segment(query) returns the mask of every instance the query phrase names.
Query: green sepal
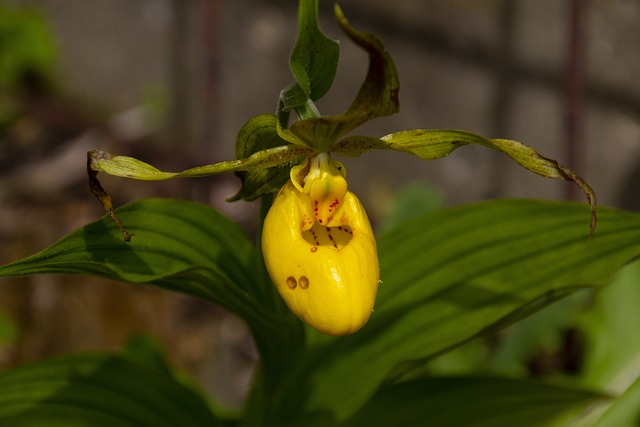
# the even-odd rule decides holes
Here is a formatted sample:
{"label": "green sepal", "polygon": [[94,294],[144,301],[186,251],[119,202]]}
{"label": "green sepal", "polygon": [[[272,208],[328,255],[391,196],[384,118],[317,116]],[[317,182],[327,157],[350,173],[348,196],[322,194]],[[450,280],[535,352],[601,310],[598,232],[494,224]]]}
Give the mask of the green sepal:
{"label": "green sepal", "polygon": [[[243,126],[238,133],[235,149],[236,157],[240,159],[249,157],[263,150],[289,145],[288,141],[280,137],[277,130],[277,117],[271,113],[254,117]],[[281,166],[234,172],[242,181],[242,187],[236,195],[227,200],[234,201],[241,199],[248,201],[254,200],[261,196],[278,191],[282,187],[289,177],[289,168]],[[288,164],[295,164],[297,159],[292,159]]]}
{"label": "green sepal", "polygon": [[[275,192],[284,185],[289,173],[287,166],[295,165],[303,159],[314,153],[314,149],[301,141],[287,130],[281,128],[274,114],[257,115],[249,120],[240,130],[237,137],[235,150],[238,160],[228,161],[192,168],[179,172],[162,171],[151,165],[131,157],[113,155],[109,153],[95,150],[88,153],[88,172],[92,191],[100,200],[107,212],[111,214],[113,210],[106,194],[95,177],[99,171],[110,175],[140,180],[150,181],[183,178],[204,177],[233,171],[242,181],[242,186],[238,193],[228,200],[233,201],[241,199],[251,201],[263,195]],[[122,231],[127,239],[126,229]]]}
{"label": "green sepal", "polygon": [[377,118],[391,115],[399,112],[399,80],[394,61],[381,40],[375,34],[355,30],[349,23],[339,6],[335,5],[335,14],[341,28],[358,46],[367,51],[369,58],[369,66],[367,75],[355,99],[345,113],[340,116],[345,123],[345,133],[370,120]]}
{"label": "green sepal", "polygon": [[313,149],[307,146],[299,145],[286,145],[262,150],[244,159],[223,162],[191,168],[180,172],[168,172],[159,170],[153,166],[131,157],[123,156],[115,156],[103,151],[89,151],[89,166],[92,171],[105,173],[110,175],[140,180],[150,181],[163,180],[175,178],[187,178],[204,177],[228,172],[247,171],[268,168],[295,163],[312,153]]}
{"label": "green sepal", "polygon": [[329,38],[319,29],[318,16],[318,0],[301,0],[299,4],[298,33],[290,58],[290,67],[297,82],[309,98],[315,101],[327,93],[332,84],[336,74],[339,56],[339,42]]}
{"label": "green sepal", "polygon": [[534,149],[517,141],[502,139],[487,139],[479,135],[467,131],[430,129],[426,130],[419,129],[398,132],[387,135],[381,138],[376,138],[365,136],[354,136],[343,139],[333,146],[332,151],[338,154],[349,156],[359,156],[372,149],[385,149],[399,151],[412,154],[424,160],[432,160],[441,158],[448,155],[458,148],[470,144],[477,144],[503,152],[524,168],[541,176],[549,178],[561,179],[573,182],[583,191],[589,203],[591,212],[590,235],[595,231],[596,223],[596,197],[594,192],[587,182],[573,171],[565,167],[555,160],[542,156]]}
{"label": "green sepal", "polygon": [[[293,165],[312,154],[314,149],[301,143],[287,145],[287,140],[298,142],[295,138],[290,138],[289,134],[281,133],[277,120],[273,115],[254,116],[241,130],[236,148],[237,153],[249,155],[245,158],[192,168],[179,172],[167,172],[134,158],[125,156],[114,156],[106,152],[94,150],[87,153],[87,169],[90,190],[96,197],[122,233],[126,242],[131,241],[131,236],[116,214],[110,197],[99,182],[97,175],[100,172],[115,176],[148,181],[163,180],[175,178],[189,178],[209,176],[229,172],[250,172],[243,178],[243,187],[231,200],[243,199],[251,200],[279,189],[286,180],[288,170],[277,166]],[[260,147],[272,147],[263,149]]]}
{"label": "green sepal", "polygon": [[298,25],[298,34],[290,56],[290,67],[295,79],[294,83],[280,93],[277,115],[285,127],[288,119],[288,112],[295,110],[301,118],[317,116],[318,114],[312,102],[324,96],[331,86],[336,74],[340,50],[338,42],[327,37],[319,28],[318,17],[318,0],[301,0],[299,4]]}
{"label": "green sepal", "polygon": [[369,54],[369,66],[367,75],[354,100],[347,110],[341,115],[315,117],[294,122],[290,127],[290,131],[308,144],[312,145],[320,151],[331,151],[333,145],[338,139],[357,127],[370,120],[397,113],[399,109],[399,81],[394,62],[381,40],[373,34],[355,30],[349,23],[340,8],[336,6],[335,11],[336,18],[343,32],[353,41]]}

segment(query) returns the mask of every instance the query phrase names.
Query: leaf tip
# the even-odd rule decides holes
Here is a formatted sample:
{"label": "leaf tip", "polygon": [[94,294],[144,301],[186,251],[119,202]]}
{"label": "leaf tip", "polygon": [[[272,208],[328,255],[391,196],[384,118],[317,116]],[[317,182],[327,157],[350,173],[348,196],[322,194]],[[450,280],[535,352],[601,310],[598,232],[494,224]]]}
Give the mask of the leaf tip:
{"label": "leaf tip", "polygon": [[92,150],[87,153],[87,171],[90,191],[98,200],[102,206],[106,214],[110,216],[123,235],[125,243],[130,242],[132,236],[121,223],[114,210],[111,198],[102,186],[97,177],[98,172],[94,167],[94,161],[104,159],[110,159],[111,155],[105,152],[96,150]]}
{"label": "leaf tip", "polygon": [[336,19],[338,22],[345,21],[346,21],[346,19],[341,7],[340,6],[338,3],[335,3],[334,6],[334,15]]}
{"label": "leaf tip", "polygon": [[595,192],[585,180],[570,169],[556,162],[557,167],[563,176],[563,178],[576,184],[584,193],[590,208],[591,219],[590,224],[590,229],[588,237],[590,239],[592,238],[595,232],[597,224],[597,200]]}

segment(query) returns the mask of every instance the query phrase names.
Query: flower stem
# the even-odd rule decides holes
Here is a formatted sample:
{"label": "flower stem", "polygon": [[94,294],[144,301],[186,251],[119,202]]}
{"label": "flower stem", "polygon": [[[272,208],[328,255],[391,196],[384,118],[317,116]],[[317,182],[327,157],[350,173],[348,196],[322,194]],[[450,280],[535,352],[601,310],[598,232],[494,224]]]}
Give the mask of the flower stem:
{"label": "flower stem", "polygon": [[296,108],[296,113],[301,120],[320,117],[321,115],[314,103],[311,99],[307,98],[306,103],[301,106]]}

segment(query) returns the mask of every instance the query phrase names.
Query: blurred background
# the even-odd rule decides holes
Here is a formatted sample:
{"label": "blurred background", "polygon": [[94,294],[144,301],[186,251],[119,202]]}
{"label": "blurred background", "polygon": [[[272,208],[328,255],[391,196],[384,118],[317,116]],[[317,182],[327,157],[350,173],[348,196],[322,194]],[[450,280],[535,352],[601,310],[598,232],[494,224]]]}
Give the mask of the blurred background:
{"label": "blurred background", "polygon": [[[297,30],[295,0],[7,0],[0,4],[0,262],[4,263],[32,254],[72,231],[101,217],[103,212],[88,190],[85,168],[87,150],[96,149],[137,157],[164,170],[178,170],[233,158],[236,132],[252,115],[274,112],[279,91],[293,81],[287,61]],[[357,133],[379,136],[406,128],[452,128],[521,141],[577,171],[592,185],[601,204],[640,211],[640,0],[344,0],[341,5],[355,28],[374,32],[383,39],[396,61],[401,83],[401,113],[366,124]],[[240,405],[257,356],[242,323],[221,309],[184,296],[84,277],[44,276],[0,281],[0,368],[74,351],[118,348],[138,333],[156,338],[173,364],[196,378],[199,385],[231,408]],[[585,200],[571,185],[534,176],[500,154],[480,147],[464,147],[442,161],[426,162],[393,152],[370,153],[359,159],[345,159],[351,188],[362,200],[377,230],[386,229],[406,216],[441,207],[501,197]],[[193,180],[146,183],[101,177],[117,206],[140,197],[179,197],[208,203],[240,222],[254,239],[257,204],[224,201],[239,189],[239,180],[230,175]],[[323,114],[338,114],[348,107],[366,73],[367,56],[341,34],[332,17],[332,2],[319,1],[323,31],[341,42],[341,60],[334,88],[317,104]]]}

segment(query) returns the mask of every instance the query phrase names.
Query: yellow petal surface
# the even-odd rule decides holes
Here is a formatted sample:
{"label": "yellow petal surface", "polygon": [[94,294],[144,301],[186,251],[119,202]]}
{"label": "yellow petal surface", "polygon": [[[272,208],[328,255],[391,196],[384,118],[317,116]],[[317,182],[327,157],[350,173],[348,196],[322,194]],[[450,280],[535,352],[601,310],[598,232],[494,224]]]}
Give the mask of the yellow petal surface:
{"label": "yellow petal surface", "polygon": [[289,181],[278,193],[264,223],[262,241],[264,258],[268,271],[280,294],[293,313],[314,328],[328,335],[343,335],[356,332],[368,321],[373,309],[379,281],[379,268],[375,240],[369,221],[361,204],[353,193],[346,191],[342,200],[330,216],[322,216],[326,220],[322,225],[318,222],[310,196],[300,191]]}

